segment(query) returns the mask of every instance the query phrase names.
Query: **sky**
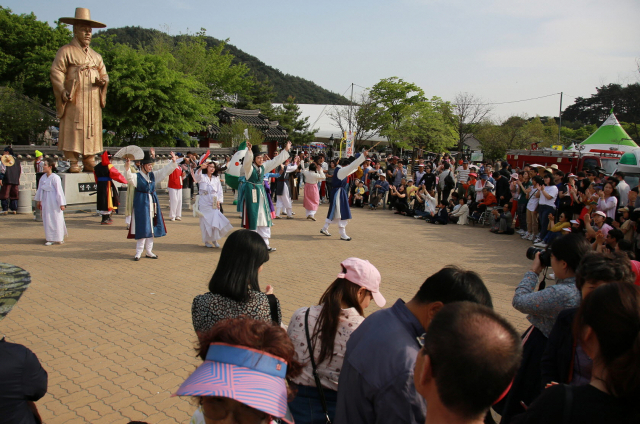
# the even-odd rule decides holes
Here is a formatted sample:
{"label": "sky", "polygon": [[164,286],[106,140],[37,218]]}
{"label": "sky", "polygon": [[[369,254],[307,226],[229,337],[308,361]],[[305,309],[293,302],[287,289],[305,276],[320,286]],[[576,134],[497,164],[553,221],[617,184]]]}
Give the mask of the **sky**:
{"label": "sky", "polygon": [[[383,78],[397,77],[420,86],[428,97],[438,96],[451,102],[459,92],[474,94],[483,103],[504,103],[492,106],[492,119],[501,120],[513,115],[557,116],[560,105],[559,92],[563,92],[563,109],[572,104],[575,97],[589,97],[597,87],[611,83],[626,84],[640,82],[640,0],[611,0],[607,2],[586,0],[407,0],[385,1],[375,0],[273,1],[165,0],[102,1],[88,0],[0,0],[0,4],[16,13],[34,13],[38,19],[52,23],[61,17],[74,16],[75,7],[89,7],[93,19],[112,27],[137,26],[162,30],[171,34],[194,33],[205,27],[207,35],[223,39],[282,72],[304,78],[334,92],[349,96],[352,83],[356,92],[371,87]],[[536,100],[520,101],[545,96]]]}

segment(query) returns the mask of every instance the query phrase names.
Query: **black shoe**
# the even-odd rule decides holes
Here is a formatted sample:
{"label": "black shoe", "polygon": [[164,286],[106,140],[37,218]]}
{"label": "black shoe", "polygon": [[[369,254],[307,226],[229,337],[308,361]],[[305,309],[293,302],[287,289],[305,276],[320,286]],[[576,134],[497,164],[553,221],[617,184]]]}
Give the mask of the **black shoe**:
{"label": "black shoe", "polygon": [[158,259],[158,255],[151,256],[146,254],[145,257],[147,258],[154,259]]}
{"label": "black shoe", "polygon": [[268,252],[275,252],[277,249],[273,247],[269,247],[268,250]]}
{"label": "black shoe", "polygon": [[134,261],[139,261],[140,259],[140,257],[135,256],[134,259]]}
{"label": "black shoe", "polygon": [[340,237],[341,240],[346,241],[350,241],[351,239],[351,237],[347,237],[347,238]]}

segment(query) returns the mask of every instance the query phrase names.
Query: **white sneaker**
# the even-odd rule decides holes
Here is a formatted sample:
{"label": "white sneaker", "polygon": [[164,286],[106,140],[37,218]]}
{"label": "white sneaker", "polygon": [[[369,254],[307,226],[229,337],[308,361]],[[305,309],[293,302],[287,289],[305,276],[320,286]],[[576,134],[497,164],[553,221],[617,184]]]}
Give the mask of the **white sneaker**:
{"label": "white sneaker", "polygon": [[54,244],[55,243],[51,242],[47,241],[44,245],[46,246],[50,246]]}
{"label": "white sneaker", "polygon": [[542,241],[539,237],[535,237],[535,239],[533,241],[534,245],[535,244],[542,242]]}
{"label": "white sneaker", "polygon": [[324,228],[320,230],[320,233],[326,236],[331,236],[331,234],[327,231],[329,230],[325,230]]}
{"label": "white sneaker", "polygon": [[209,248],[213,248],[214,247],[211,243],[207,242],[205,243],[205,247]]}
{"label": "white sneaker", "polygon": [[550,280],[555,280],[555,274],[553,273],[549,273],[547,276],[547,278],[552,279]]}
{"label": "white sneaker", "polygon": [[534,235],[533,234],[529,234],[527,238],[525,239],[529,241],[533,241],[534,237]]}
{"label": "white sneaker", "polygon": [[215,248],[219,248],[220,246],[218,242],[216,241],[214,241],[213,245]]}
{"label": "white sneaker", "polygon": [[540,243],[535,243],[534,246],[537,247],[542,248],[546,248],[547,246],[547,244],[543,242],[538,242]]}
{"label": "white sneaker", "polygon": [[525,233],[524,230],[521,229],[516,232],[520,235],[523,235]]}
{"label": "white sneaker", "polygon": [[528,238],[530,234],[527,232],[526,232],[522,234],[522,238],[525,239],[527,239]]}

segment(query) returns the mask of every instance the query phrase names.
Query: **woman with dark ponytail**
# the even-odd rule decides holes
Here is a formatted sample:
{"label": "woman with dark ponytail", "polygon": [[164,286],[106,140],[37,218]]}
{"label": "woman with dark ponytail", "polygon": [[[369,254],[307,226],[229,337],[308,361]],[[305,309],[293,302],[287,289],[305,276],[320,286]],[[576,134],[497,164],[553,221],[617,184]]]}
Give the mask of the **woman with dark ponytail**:
{"label": "woman with dark ponytail", "polygon": [[640,287],[625,282],[617,282],[598,287],[583,300],[574,322],[574,338],[580,342],[588,356],[594,360],[590,385],[583,386],[556,385],[546,389],[519,420],[513,420],[519,423],[614,423],[623,424],[640,422]]}
{"label": "woman with dark ponytail", "polygon": [[[298,358],[304,365],[302,374],[291,380],[297,385],[297,397],[288,405],[297,424],[305,424],[326,421],[325,413],[332,421],[335,414],[339,375],[342,367],[347,342],[352,334],[364,320],[364,311],[373,299],[379,307],[383,307],[386,301],[379,291],[381,277],[377,269],[365,259],[349,258],[342,262],[342,272],[337,275],[337,279],[329,286],[320,299],[319,305],[297,310],[293,315],[288,328],[288,333],[293,342]],[[313,360],[309,354],[309,338],[312,346]],[[318,379],[314,378],[316,368]]]}

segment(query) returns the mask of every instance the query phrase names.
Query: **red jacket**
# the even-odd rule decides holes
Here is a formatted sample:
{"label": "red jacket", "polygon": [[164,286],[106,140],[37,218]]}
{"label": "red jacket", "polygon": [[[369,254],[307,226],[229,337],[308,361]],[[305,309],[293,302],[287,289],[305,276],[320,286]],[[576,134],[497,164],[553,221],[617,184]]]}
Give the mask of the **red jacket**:
{"label": "red jacket", "polygon": [[176,189],[181,189],[183,188],[182,179],[182,169],[180,166],[172,172],[169,176],[168,185],[169,188]]}
{"label": "red jacket", "polygon": [[497,200],[494,194],[490,193],[488,193],[484,198],[482,202],[478,204],[480,205],[493,206],[498,204]]}

